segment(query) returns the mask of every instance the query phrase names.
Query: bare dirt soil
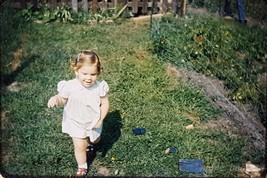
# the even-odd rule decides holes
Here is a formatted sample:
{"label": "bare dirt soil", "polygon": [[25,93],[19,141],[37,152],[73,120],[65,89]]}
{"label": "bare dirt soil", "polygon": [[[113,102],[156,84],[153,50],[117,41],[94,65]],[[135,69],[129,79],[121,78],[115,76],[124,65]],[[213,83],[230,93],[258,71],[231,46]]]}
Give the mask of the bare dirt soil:
{"label": "bare dirt soil", "polygon": [[266,128],[260,123],[260,118],[257,113],[253,110],[253,106],[249,104],[245,105],[238,103],[232,103],[227,97],[228,92],[225,88],[223,82],[214,77],[213,78],[205,76],[196,72],[178,69],[168,64],[167,66],[167,70],[171,70],[177,77],[187,81],[187,83],[200,88],[204,93],[207,97],[207,99],[219,108],[220,108],[225,112],[218,120],[209,122],[211,127],[214,127],[226,130],[230,135],[235,134],[247,135],[255,148],[259,150],[265,150]]}

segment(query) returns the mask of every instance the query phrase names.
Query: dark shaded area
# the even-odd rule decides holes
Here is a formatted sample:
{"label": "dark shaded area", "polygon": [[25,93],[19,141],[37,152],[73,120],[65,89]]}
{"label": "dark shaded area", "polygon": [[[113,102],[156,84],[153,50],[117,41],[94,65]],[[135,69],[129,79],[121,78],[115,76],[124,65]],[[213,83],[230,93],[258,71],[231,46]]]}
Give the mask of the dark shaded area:
{"label": "dark shaded area", "polygon": [[[33,62],[39,57],[34,55],[26,59],[24,63],[14,71],[8,75],[3,75],[1,70],[1,73],[0,71],[1,81],[1,91],[3,86],[7,86],[11,84],[15,81],[15,79],[18,75],[20,73],[25,69]],[[25,177],[27,176],[12,175],[8,174],[4,169],[2,166],[2,160],[1,161],[0,170],[0,174],[5,178],[12,178]],[[4,145],[3,144],[0,148],[1,156],[2,159],[3,150]],[[2,103],[0,103],[0,108],[1,114],[4,109],[3,108]],[[2,139],[3,139],[1,136],[1,144],[3,143]],[[2,135],[2,131],[1,129],[0,135]],[[2,121],[1,119],[1,121],[0,124]],[[2,98],[2,95],[1,96]]]}
{"label": "dark shaded area", "polygon": [[95,146],[97,152],[98,151],[102,153],[100,154],[104,157],[108,151],[108,150],[112,148],[113,144],[117,142],[121,135],[121,129],[123,125],[120,113],[117,109],[116,111],[110,112],[105,119],[103,125],[103,130],[100,143]]}
{"label": "dark shaded area", "polygon": [[[22,66],[19,67],[14,71],[8,75],[3,75],[1,71],[0,75],[1,73],[1,90],[3,86],[7,86],[14,82],[19,73],[20,73],[25,69],[33,62],[37,59],[37,56],[31,56],[27,59],[25,59],[25,62],[20,65]],[[18,177],[18,175],[8,175],[5,171],[2,166],[0,166],[0,173],[5,177]],[[2,103],[0,104],[0,108],[1,114],[3,110]],[[2,157],[3,149],[2,145],[0,148],[1,153],[1,157]],[[1,136],[1,144],[3,143],[2,138]],[[1,129],[0,135],[2,135],[2,131]],[[2,125],[2,121],[1,119],[1,123],[0,125]],[[2,165],[2,159],[1,161],[1,165]],[[1,96],[2,98],[2,95]]]}
{"label": "dark shaded area", "polygon": [[34,56],[36,55],[29,57],[23,64],[14,71],[8,75],[2,75],[2,72],[1,75],[1,86],[7,86],[14,82],[16,77],[20,73],[26,68],[33,62],[38,58],[38,56]]}

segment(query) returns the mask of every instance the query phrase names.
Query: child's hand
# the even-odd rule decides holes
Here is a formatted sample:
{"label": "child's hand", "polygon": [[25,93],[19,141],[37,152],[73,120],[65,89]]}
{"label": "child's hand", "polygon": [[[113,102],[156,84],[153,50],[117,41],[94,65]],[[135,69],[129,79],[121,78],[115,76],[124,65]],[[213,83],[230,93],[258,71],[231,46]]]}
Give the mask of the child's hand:
{"label": "child's hand", "polygon": [[95,125],[93,128],[96,128],[94,129],[99,128],[102,126],[103,122],[102,120],[99,120]]}
{"label": "child's hand", "polygon": [[69,99],[65,98],[64,98],[58,95],[54,95],[56,96],[51,97],[48,102],[48,108],[51,108],[55,106],[64,105],[67,101]]}
{"label": "child's hand", "polygon": [[48,102],[48,108],[51,108],[58,105],[59,101],[57,96],[54,96],[50,98]]}

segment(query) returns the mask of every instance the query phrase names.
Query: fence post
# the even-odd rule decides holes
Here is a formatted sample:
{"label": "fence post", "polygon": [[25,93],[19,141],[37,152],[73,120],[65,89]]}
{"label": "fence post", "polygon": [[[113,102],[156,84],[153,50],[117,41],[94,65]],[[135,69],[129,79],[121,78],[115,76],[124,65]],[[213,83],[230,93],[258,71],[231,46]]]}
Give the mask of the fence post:
{"label": "fence post", "polygon": [[[108,4],[107,0],[102,0],[101,3],[102,4],[101,8],[109,9],[108,8]],[[99,7],[100,5],[98,1]]]}
{"label": "fence post", "polygon": [[115,8],[118,6],[118,1],[117,0],[113,0],[114,9]]}
{"label": "fence post", "polygon": [[93,0],[92,3],[92,10],[93,14],[97,13],[97,4],[98,0]]}
{"label": "fence post", "polygon": [[63,0],[63,3],[66,5],[70,5],[69,0]]}
{"label": "fence post", "polygon": [[185,16],[186,10],[186,0],[183,0],[182,3],[183,6],[182,11],[182,16]]}
{"label": "fence post", "polygon": [[173,0],[172,5],[172,9],[174,14],[177,15],[181,16],[181,0]]}
{"label": "fence post", "polygon": [[168,11],[168,0],[162,0],[162,4],[160,5],[162,5],[161,10],[164,14],[165,13]]}
{"label": "fence post", "polygon": [[37,8],[38,1],[36,0],[31,0],[31,2],[33,10],[36,10]]}
{"label": "fence post", "polygon": [[147,13],[148,5],[148,0],[143,0],[142,3],[143,3],[142,6],[142,13],[145,14]]}
{"label": "fence post", "polygon": [[157,0],[153,0],[152,3],[152,14],[154,14],[158,13],[158,5]]}
{"label": "fence post", "polygon": [[82,1],[83,5],[83,10],[84,12],[88,12],[88,0],[84,0]]}
{"label": "fence post", "polygon": [[49,0],[50,7],[53,9],[57,7],[57,0]]}
{"label": "fence post", "polygon": [[77,0],[72,0],[72,8],[74,12],[78,12],[78,4]]}
{"label": "fence post", "polygon": [[23,8],[27,8],[26,0],[21,0],[21,7]]}
{"label": "fence post", "polygon": [[132,13],[136,14],[138,12],[139,0],[133,0],[132,3]]}

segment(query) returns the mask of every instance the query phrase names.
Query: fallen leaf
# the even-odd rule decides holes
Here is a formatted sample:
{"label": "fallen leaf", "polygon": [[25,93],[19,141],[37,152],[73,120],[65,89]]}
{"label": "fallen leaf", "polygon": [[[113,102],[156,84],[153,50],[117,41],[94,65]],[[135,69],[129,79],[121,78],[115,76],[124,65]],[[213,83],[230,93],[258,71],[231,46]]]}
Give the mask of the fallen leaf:
{"label": "fallen leaf", "polygon": [[185,128],[189,130],[191,129],[195,129],[194,128],[193,124],[191,124],[185,127]]}
{"label": "fallen leaf", "polygon": [[245,173],[251,177],[251,178],[255,177],[259,177],[261,174],[261,169],[256,166],[249,161],[246,163],[246,168]]}

